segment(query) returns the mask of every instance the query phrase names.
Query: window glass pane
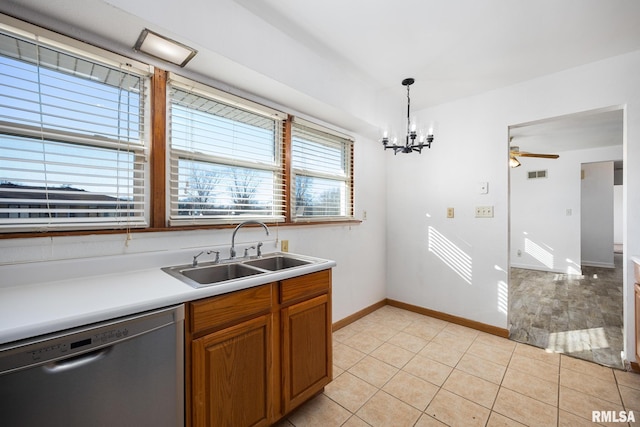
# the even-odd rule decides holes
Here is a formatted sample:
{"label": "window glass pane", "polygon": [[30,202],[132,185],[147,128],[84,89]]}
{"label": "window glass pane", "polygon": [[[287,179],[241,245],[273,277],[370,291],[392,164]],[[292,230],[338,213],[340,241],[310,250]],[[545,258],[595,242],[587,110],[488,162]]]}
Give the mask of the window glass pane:
{"label": "window glass pane", "polygon": [[42,188],[66,188],[91,194],[119,198],[124,196],[132,198],[135,191],[135,182],[134,171],[136,158],[134,152],[52,141],[44,141],[35,139],[0,135],[0,166],[2,182]]}
{"label": "window glass pane", "polygon": [[295,216],[302,217],[325,217],[346,216],[346,185],[344,181],[338,181],[301,175],[297,175],[295,179],[295,193],[294,202]]}
{"label": "window glass pane", "polygon": [[293,205],[292,218],[318,219],[326,219],[330,217],[339,219],[351,216],[351,184],[351,141],[347,139],[319,129],[317,125],[306,126],[294,120],[292,127],[292,151],[291,160],[293,176]]}
{"label": "window glass pane", "polygon": [[321,143],[311,141],[310,138],[303,138],[299,136],[294,136],[292,140],[292,167],[303,170],[328,173],[345,176],[345,151],[344,146],[340,145]]}
{"label": "window glass pane", "polygon": [[263,115],[196,93],[172,86],[170,107],[170,187],[171,201],[169,217],[172,225],[195,223],[235,222],[254,217],[264,221],[284,219],[284,194],[280,156],[282,141],[281,132],[282,122],[267,115]]}
{"label": "window glass pane", "polygon": [[266,171],[181,159],[178,163],[179,176],[178,185],[178,215],[185,217],[204,217],[212,218],[230,216],[273,216],[277,210],[273,197],[274,191],[274,172]]}
{"label": "window glass pane", "polygon": [[275,151],[276,121],[270,118],[262,116],[179,90],[174,89],[172,96],[171,125],[171,142],[172,148],[232,159],[270,163],[275,163]]}
{"label": "window glass pane", "polygon": [[144,110],[144,77],[5,34],[0,34],[0,230],[39,231],[56,228],[90,229],[97,228],[114,228],[146,225],[145,202]]}
{"label": "window glass pane", "polygon": [[[21,58],[0,57],[0,119],[25,126],[43,127],[48,130],[97,136],[131,142],[140,142],[142,129],[141,112],[141,94],[142,80],[139,76],[91,62],[24,41],[19,41],[19,46],[26,50],[10,56]],[[18,43],[17,39],[0,34],[0,43],[7,52],[7,46]],[[55,58],[59,65],[37,64],[38,58]]]}

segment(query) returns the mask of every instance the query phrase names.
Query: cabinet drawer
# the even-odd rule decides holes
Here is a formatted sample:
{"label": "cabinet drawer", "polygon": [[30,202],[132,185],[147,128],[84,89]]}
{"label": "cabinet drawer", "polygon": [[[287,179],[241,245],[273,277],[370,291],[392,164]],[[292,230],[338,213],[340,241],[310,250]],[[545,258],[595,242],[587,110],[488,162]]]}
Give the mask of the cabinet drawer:
{"label": "cabinet drawer", "polygon": [[241,321],[258,314],[270,312],[273,302],[272,295],[274,284],[268,284],[260,286],[230,293],[201,300],[190,303],[190,329],[193,334],[197,334],[204,331],[212,331]]}
{"label": "cabinet drawer", "polygon": [[331,269],[317,272],[281,281],[280,302],[283,304],[294,302],[316,295],[328,292],[331,286]]}

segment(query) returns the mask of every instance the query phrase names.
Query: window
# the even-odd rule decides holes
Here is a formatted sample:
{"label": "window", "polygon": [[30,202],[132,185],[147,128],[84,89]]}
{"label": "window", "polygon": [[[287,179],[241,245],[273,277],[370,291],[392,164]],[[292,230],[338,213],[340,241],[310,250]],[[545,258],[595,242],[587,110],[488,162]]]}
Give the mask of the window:
{"label": "window", "polygon": [[351,219],[353,215],[352,170],[352,151],[353,141],[346,137],[308,122],[296,118],[292,124],[291,156],[292,172],[292,201],[293,205],[292,214],[292,220],[314,220]]}
{"label": "window", "polygon": [[[276,224],[353,220],[353,141],[348,136],[245,99],[31,25],[12,21],[11,26],[0,21],[0,234],[35,233],[146,228],[163,229],[167,227],[236,224],[249,218]],[[149,126],[153,110],[154,127]]]}
{"label": "window", "polygon": [[134,71],[130,66],[104,61],[27,37],[0,32],[0,231],[43,231],[61,229],[86,229],[143,227],[147,225],[145,189],[146,185],[145,126],[146,90],[147,79],[144,72]]}
{"label": "window", "polygon": [[169,225],[235,223],[248,219],[258,219],[264,221],[284,221],[284,188],[282,164],[282,129],[285,115],[279,112],[189,81],[172,75],[168,96],[170,107],[168,118],[170,155],[169,192],[170,196]]}

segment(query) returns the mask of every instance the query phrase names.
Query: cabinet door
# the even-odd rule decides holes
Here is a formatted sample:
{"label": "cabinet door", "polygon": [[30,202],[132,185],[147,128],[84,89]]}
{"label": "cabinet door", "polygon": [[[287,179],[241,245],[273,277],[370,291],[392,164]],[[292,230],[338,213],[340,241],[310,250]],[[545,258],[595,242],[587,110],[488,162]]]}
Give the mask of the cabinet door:
{"label": "cabinet door", "polygon": [[327,384],[331,381],[332,371],[330,316],[330,298],[325,294],[312,299],[289,306],[282,310],[283,334],[282,339],[283,347],[282,356],[284,411],[287,413],[321,390]]}
{"label": "cabinet door", "polygon": [[192,389],[193,421],[195,426],[209,427],[216,426],[241,427],[246,426],[266,426],[270,424],[272,367],[271,352],[271,316],[270,313],[199,338],[192,342]]}

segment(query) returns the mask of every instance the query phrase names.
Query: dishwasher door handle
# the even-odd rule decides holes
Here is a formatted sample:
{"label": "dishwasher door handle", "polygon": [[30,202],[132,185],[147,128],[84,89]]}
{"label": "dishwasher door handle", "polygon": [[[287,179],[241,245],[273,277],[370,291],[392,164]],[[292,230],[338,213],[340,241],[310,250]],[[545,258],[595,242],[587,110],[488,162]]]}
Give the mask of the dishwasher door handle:
{"label": "dishwasher door handle", "polygon": [[45,364],[41,367],[48,373],[52,373],[52,374],[71,370],[90,364],[103,358],[111,351],[111,346],[99,349],[98,350],[73,357]]}

